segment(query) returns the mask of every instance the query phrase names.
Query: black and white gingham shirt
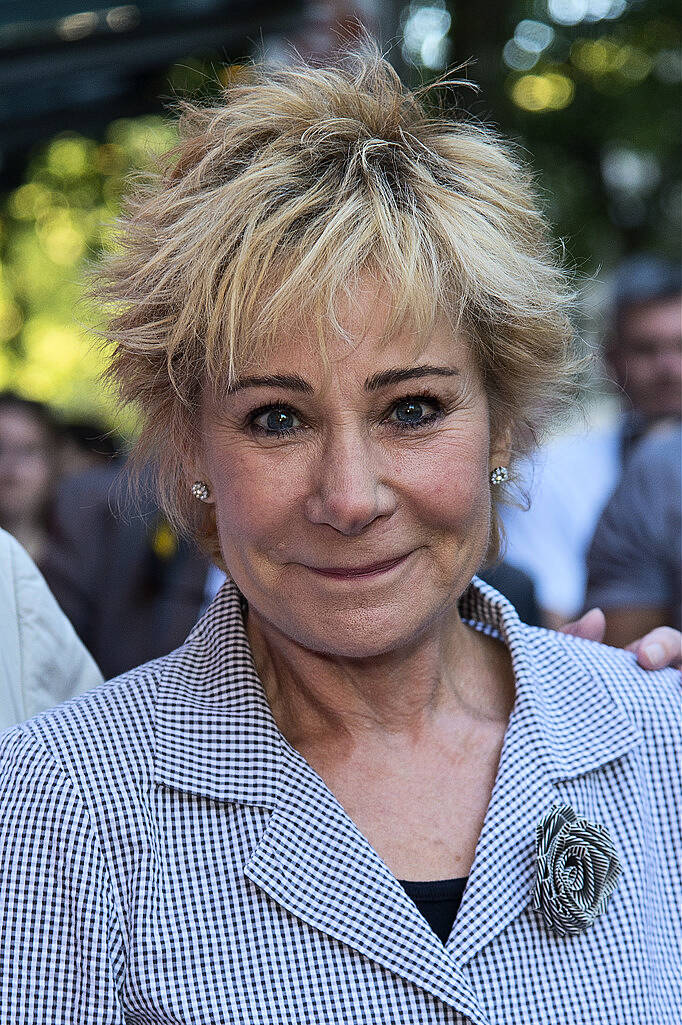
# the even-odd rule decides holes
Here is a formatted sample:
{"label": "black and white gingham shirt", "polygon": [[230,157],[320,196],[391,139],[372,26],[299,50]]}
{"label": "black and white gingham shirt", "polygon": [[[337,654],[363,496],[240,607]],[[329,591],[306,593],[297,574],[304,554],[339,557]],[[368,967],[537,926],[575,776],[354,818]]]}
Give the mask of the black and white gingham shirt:
{"label": "black and white gingham shirt", "polygon": [[[677,1025],[682,1019],[680,756],[680,689],[676,671],[644,674],[629,654],[521,625],[512,607],[490,588],[475,581],[461,601],[463,616],[500,633],[512,653],[518,691],[494,789],[460,911],[446,947],[435,937],[416,907],[314,771],[277,731],[252,663],[235,588],[226,584],[183,648],[3,734],[0,821],[0,1021],[5,1025],[221,1025],[225,1023],[378,1025],[448,1023],[483,1025]],[[532,909],[535,825],[553,803],[564,803],[607,828],[620,855],[624,874],[603,915],[584,933],[559,939]]]}

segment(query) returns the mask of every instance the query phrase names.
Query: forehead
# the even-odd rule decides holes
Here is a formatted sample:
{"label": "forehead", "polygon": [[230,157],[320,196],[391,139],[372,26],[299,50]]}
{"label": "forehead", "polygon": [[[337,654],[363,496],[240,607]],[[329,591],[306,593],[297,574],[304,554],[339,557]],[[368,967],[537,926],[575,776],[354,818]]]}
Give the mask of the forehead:
{"label": "forehead", "polygon": [[326,324],[321,332],[317,325],[291,322],[281,327],[266,353],[261,354],[243,367],[240,377],[255,374],[298,374],[319,388],[333,381],[363,385],[370,377],[389,369],[415,366],[425,363],[446,366],[455,366],[460,370],[473,366],[473,357],[470,345],[464,335],[445,314],[438,314],[427,326],[418,326],[408,314],[395,321],[391,306],[381,292],[364,289],[353,294],[337,312],[337,325]]}

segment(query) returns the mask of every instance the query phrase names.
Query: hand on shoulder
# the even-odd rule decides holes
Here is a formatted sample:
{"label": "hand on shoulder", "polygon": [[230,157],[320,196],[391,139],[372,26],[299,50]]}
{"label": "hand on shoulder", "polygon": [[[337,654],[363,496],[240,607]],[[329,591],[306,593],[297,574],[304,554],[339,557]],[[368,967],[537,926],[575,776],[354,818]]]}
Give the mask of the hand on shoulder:
{"label": "hand on shoulder", "polygon": [[[625,649],[636,654],[638,664],[643,668],[649,670],[656,670],[668,667],[682,668],[682,633],[670,627],[660,626],[628,644]],[[603,640],[605,629],[605,618],[601,609],[595,608],[585,613],[580,619],[567,624],[560,628],[560,632],[569,635],[599,642]]]}

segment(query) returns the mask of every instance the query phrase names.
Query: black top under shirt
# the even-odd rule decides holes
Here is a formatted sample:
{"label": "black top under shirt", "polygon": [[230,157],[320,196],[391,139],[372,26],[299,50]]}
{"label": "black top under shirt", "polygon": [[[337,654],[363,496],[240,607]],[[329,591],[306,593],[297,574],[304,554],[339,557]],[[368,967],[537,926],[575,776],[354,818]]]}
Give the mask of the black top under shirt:
{"label": "black top under shirt", "polygon": [[434,932],[445,945],[458,912],[462,896],[469,877],[432,881],[400,881],[406,893],[415,903],[418,909]]}

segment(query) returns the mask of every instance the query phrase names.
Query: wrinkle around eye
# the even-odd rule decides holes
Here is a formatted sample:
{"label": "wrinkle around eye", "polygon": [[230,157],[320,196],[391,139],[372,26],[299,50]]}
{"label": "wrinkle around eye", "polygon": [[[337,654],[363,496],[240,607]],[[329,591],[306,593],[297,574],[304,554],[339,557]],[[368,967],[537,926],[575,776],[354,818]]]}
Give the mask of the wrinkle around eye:
{"label": "wrinkle around eye", "polygon": [[[404,434],[411,431],[426,430],[443,420],[451,409],[451,403],[440,396],[435,395],[430,391],[422,391],[415,393],[404,395],[392,402],[383,415],[380,422],[389,427],[394,434]],[[421,407],[422,415],[418,420],[400,419],[397,415],[400,408],[411,404]]]}

